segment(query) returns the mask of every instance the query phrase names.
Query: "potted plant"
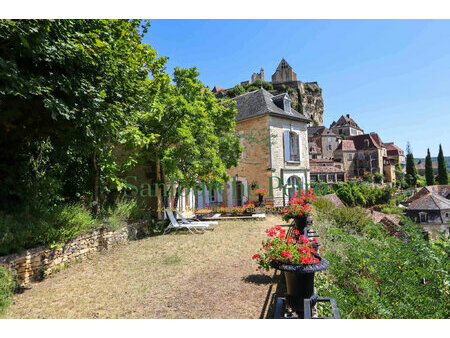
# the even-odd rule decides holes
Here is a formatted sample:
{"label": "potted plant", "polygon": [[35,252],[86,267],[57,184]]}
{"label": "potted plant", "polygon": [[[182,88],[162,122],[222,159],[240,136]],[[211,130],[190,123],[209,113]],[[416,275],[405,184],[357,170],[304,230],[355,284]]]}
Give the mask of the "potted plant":
{"label": "potted plant", "polygon": [[258,197],[258,206],[262,206],[263,204],[263,200],[264,196],[268,194],[268,191],[263,189],[255,189],[254,192]]}
{"label": "potted plant", "polygon": [[310,203],[315,200],[312,188],[308,190],[308,194],[302,189],[299,195],[299,191],[296,191],[293,197],[288,201],[288,206],[283,209],[282,212],[283,216],[281,217],[287,222],[291,219],[293,219],[295,223],[295,228],[300,231],[301,234],[305,234],[306,229],[307,225],[307,221],[308,215],[312,214],[312,207]]}
{"label": "potted plant", "polygon": [[300,234],[299,230],[294,229],[294,237],[286,236],[286,230],[278,226],[265,230],[269,238],[263,244],[259,252],[253,255],[252,259],[257,261],[260,268],[268,270],[274,268],[284,272],[287,290],[286,299],[288,306],[300,316],[302,316],[303,310],[303,299],[314,297],[314,273],[327,269],[328,265],[328,261],[317,255],[313,245],[318,242],[315,238],[311,241],[304,235]]}

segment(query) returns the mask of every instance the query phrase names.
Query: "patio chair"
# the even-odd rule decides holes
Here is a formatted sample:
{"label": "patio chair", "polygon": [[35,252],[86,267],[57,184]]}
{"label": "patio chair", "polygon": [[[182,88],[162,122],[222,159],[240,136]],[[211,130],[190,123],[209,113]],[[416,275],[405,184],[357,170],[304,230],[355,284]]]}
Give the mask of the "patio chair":
{"label": "patio chair", "polygon": [[193,234],[197,234],[204,233],[208,225],[205,225],[189,223],[188,224],[178,223],[172,212],[172,211],[169,210],[165,211],[165,212],[168,217],[170,221],[170,222],[168,226],[164,231],[163,235],[171,231],[172,230],[181,230],[185,229],[189,231],[189,232]]}
{"label": "patio chair", "polygon": [[[191,218],[185,218],[180,212],[176,211],[175,210],[175,214],[180,218],[182,223],[185,224],[202,224],[210,226],[214,225],[212,226],[218,225],[218,222],[216,221],[201,221]],[[207,229],[213,230],[213,228],[207,227]]]}

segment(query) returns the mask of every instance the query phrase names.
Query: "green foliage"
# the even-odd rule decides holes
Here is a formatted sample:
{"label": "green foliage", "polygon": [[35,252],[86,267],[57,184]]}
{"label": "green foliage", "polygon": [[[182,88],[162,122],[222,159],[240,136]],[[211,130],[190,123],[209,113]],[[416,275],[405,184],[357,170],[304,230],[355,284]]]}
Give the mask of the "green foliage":
{"label": "green foliage", "polygon": [[137,125],[140,116],[151,109],[156,94],[162,85],[168,82],[168,78],[163,72],[166,58],[157,58],[155,50],[140,40],[149,27],[138,20],[0,20],[0,77],[2,81],[0,85],[0,164],[0,174],[4,183],[0,189],[0,209],[22,209],[24,204],[45,203],[52,205],[63,201],[78,201],[81,196],[96,210],[101,200],[101,195],[123,186],[120,173],[125,169],[116,161],[113,148],[119,144],[131,151],[124,164],[129,165],[137,155],[139,148],[148,146],[155,138],[154,133],[142,134]]}
{"label": "green foliage", "polygon": [[426,184],[429,185],[433,185],[434,183],[434,176],[433,172],[432,161],[429,149],[427,149],[427,155],[425,159],[425,172]]}
{"label": "green foliage", "polygon": [[238,165],[238,160],[242,151],[239,138],[235,133],[235,118],[237,111],[233,103],[227,99],[219,100],[209,91],[204,86],[198,79],[199,74],[195,68],[187,69],[175,68],[173,81],[174,85],[169,85],[158,95],[152,114],[142,119],[142,129],[145,134],[151,133],[157,130],[161,136],[154,147],[144,152],[155,161],[160,161],[162,169],[161,175],[164,179],[173,178],[184,187],[191,187],[200,182],[217,186],[223,184],[228,178],[227,171],[230,167]]}
{"label": "green foliage", "polygon": [[334,212],[335,206],[331,201],[325,198],[323,198],[317,197],[313,203],[314,211],[318,211],[313,213],[315,214],[324,215],[328,217]]}
{"label": "green foliage", "polygon": [[4,255],[43,245],[57,246],[63,243],[70,239],[87,232],[95,227],[95,223],[89,211],[84,208],[79,204],[70,204],[62,206],[57,206],[50,209],[44,208],[28,210],[14,215],[10,215],[0,214],[0,255]]}
{"label": "green foliage", "polygon": [[332,214],[332,218],[336,226],[341,229],[347,233],[356,233],[361,234],[366,227],[371,221],[370,216],[362,208],[358,207],[342,207],[338,208],[335,208]]}
{"label": "green foliage", "polygon": [[11,302],[16,284],[11,271],[5,268],[0,266],[0,314],[3,314]]}
{"label": "green foliage", "polygon": [[339,183],[337,186],[336,195],[348,206],[356,206],[369,207],[378,204],[382,204],[389,203],[393,193],[395,192],[395,188],[389,187],[387,186],[383,188],[373,187],[365,183],[361,182],[346,182],[344,183]]}
{"label": "green foliage", "polygon": [[242,85],[237,85],[232,88],[228,90],[227,91],[226,93],[228,97],[233,98],[240,95],[244,94],[246,91]]}
{"label": "green foliage", "polygon": [[302,102],[302,96],[299,88],[297,88],[297,111],[302,114],[304,113],[304,110]]}
{"label": "green foliage", "polygon": [[439,147],[438,162],[438,181],[440,185],[444,185],[448,184],[448,174],[446,166],[446,164],[442,148],[441,144]]}
{"label": "green foliage", "polygon": [[418,175],[416,165],[415,167],[414,157],[411,151],[410,146],[408,141],[407,147],[406,166],[406,174],[405,178],[408,185],[411,186],[416,186]]}
{"label": "green foliage", "polygon": [[323,196],[325,195],[334,193],[334,191],[327,183],[321,182],[312,182],[311,185],[311,187],[314,191],[315,196]]}
{"label": "green foliage", "polygon": [[373,177],[375,183],[379,184],[383,183],[383,182],[385,178],[383,174],[379,173],[375,173]]}
{"label": "green foliage", "polygon": [[406,236],[402,238],[391,237],[378,225],[369,223],[361,233],[352,233],[339,228],[333,220],[323,221],[315,225],[320,234],[322,254],[330,263],[329,269],[322,274],[317,274],[316,292],[323,297],[335,297],[342,318],[450,318],[450,310],[448,306],[450,294],[448,287],[450,264],[448,257],[450,250],[448,239],[442,236],[435,241],[425,242],[419,226],[404,217],[402,231]]}
{"label": "green foliage", "polygon": [[388,205],[379,205],[381,206],[374,207],[374,209],[386,214],[395,214],[402,215],[404,210],[404,209],[401,208],[396,206]]}

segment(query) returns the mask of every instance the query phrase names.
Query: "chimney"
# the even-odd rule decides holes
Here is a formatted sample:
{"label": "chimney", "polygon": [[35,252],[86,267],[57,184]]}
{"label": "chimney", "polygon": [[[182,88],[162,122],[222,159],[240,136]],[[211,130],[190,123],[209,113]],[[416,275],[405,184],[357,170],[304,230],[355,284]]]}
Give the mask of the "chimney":
{"label": "chimney", "polygon": [[347,118],[350,118],[350,114],[346,114]]}

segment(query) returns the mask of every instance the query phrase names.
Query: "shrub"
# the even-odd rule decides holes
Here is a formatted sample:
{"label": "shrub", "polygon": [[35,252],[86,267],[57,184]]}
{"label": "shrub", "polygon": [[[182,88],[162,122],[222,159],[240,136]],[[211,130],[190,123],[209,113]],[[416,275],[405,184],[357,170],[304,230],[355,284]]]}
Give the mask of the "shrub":
{"label": "shrub", "polygon": [[334,221],[317,223],[315,225],[320,234],[322,254],[330,263],[329,269],[322,274],[318,274],[316,283],[317,293],[323,297],[332,297],[336,299],[342,318],[450,318],[448,303],[450,295],[448,287],[450,264],[448,257],[450,250],[448,239],[443,237],[427,242],[423,239],[420,227],[404,217],[402,229],[406,238],[391,237],[379,226],[370,222],[361,234],[352,234],[340,229],[334,228]]}
{"label": "shrub", "polygon": [[385,178],[383,174],[379,173],[375,173],[373,179],[374,177],[374,182],[378,184],[384,183],[383,182]]}
{"label": "shrub", "polygon": [[329,185],[323,182],[315,182],[311,183],[311,188],[313,189],[316,196],[323,196],[329,194],[334,193],[334,190],[329,187]]}
{"label": "shrub", "polygon": [[316,199],[313,203],[314,210],[321,214],[328,216],[334,211],[335,207],[335,205],[329,200],[325,198],[316,198]]}
{"label": "shrub", "polygon": [[0,314],[4,313],[6,309],[10,304],[12,300],[13,295],[16,284],[12,275],[11,271],[3,267],[0,267]]}
{"label": "shrub", "polygon": [[333,210],[332,217],[334,221],[336,226],[342,229],[348,233],[362,233],[364,229],[371,221],[370,217],[362,208],[358,207],[341,207]]}
{"label": "shrub", "polygon": [[402,215],[403,213],[403,209],[396,206],[386,206],[380,209],[381,212],[387,214],[395,214]]}

